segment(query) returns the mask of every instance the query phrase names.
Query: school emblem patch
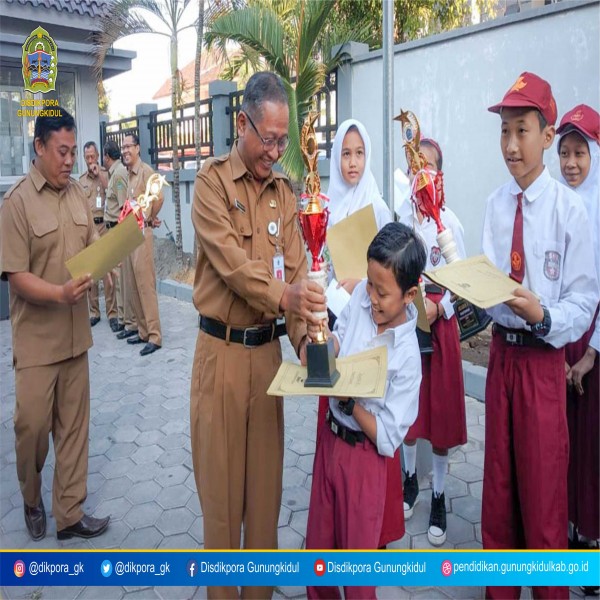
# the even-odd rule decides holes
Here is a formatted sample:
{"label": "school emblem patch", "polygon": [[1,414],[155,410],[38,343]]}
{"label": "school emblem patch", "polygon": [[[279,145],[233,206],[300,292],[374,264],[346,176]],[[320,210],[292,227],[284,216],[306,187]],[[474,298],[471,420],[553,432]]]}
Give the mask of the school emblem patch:
{"label": "school emblem patch", "polygon": [[522,259],[520,253],[514,250],[511,254],[511,266],[512,270],[517,272],[521,270],[522,264]]}
{"label": "school emblem patch", "polygon": [[561,256],[559,252],[553,251],[545,251],[544,274],[546,278],[552,281],[557,281],[560,276],[560,272]]}
{"label": "school emblem patch", "polygon": [[437,266],[439,264],[441,257],[441,252],[439,247],[435,246],[434,246],[432,247],[431,248],[430,257],[430,261],[433,266]]}

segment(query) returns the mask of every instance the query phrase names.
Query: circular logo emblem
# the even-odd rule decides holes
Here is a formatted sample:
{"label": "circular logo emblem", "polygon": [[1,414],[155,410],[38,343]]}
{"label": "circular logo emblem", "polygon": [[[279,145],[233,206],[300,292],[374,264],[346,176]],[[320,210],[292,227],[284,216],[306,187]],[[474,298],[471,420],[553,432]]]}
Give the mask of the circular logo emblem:
{"label": "circular logo emblem", "polygon": [[268,233],[271,235],[276,235],[278,229],[277,224],[277,223],[273,221],[268,224]]}
{"label": "circular logo emblem", "polygon": [[109,577],[112,573],[113,568],[111,563],[110,560],[104,560],[101,564],[101,574],[105,577]]}
{"label": "circular logo emblem", "polygon": [[518,271],[521,269],[522,264],[522,260],[520,255],[517,251],[513,251],[511,254],[511,265],[513,270]]}
{"label": "circular logo emblem", "polygon": [[444,560],[442,563],[441,568],[442,574],[446,577],[450,576],[452,574],[453,566],[450,560]]}
{"label": "circular logo emblem", "polygon": [[430,256],[430,261],[433,266],[437,266],[439,264],[441,257],[441,251],[439,247],[435,246],[434,245],[431,249]]}
{"label": "circular logo emblem", "polygon": [[319,559],[315,561],[314,566],[314,571],[317,576],[323,576],[326,572],[326,562],[321,559]]}

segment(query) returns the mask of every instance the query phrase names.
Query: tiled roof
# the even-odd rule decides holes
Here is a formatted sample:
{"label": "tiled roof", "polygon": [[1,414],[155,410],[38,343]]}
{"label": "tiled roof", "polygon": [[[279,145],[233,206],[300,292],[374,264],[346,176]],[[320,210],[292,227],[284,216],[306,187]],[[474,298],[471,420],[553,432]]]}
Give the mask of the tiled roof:
{"label": "tiled roof", "polygon": [[109,0],[4,0],[9,4],[36,7],[43,7],[49,9],[54,9],[58,11],[72,14],[93,17],[103,16],[106,14]]}

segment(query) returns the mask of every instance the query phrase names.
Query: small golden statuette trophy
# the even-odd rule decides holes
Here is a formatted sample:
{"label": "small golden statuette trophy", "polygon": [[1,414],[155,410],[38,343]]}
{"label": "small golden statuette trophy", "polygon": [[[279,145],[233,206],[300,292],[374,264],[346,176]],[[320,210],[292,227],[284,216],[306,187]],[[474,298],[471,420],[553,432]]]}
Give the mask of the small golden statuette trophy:
{"label": "small golden statuette trophy", "polygon": [[[318,172],[318,145],[314,128],[314,124],[318,116],[317,112],[311,112],[307,117],[301,131],[300,141],[303,158],[307,168],[307,175],[305,181],[305,192],[301,198],[307,200],[306,207],[299,212],[299,220],[304,239],[312,258],[311,268],[308,274],[309,280],[314,281],[320,285],[325,293],[328,280],[326,267],[323,263],[321,258],[326,239],[326,233],[329,211],[321,202],[329,200],[320,191],[320,178]],[[326,336],[325,332],[321,330],[317,342],[308,342],[307,347],[307,377],[305,381],[305,387],[332,387],[340,377],[339,372],[336,368],[335,352],[333,339]],[[327,311],[314,313],[319,319],[327,319]]]}

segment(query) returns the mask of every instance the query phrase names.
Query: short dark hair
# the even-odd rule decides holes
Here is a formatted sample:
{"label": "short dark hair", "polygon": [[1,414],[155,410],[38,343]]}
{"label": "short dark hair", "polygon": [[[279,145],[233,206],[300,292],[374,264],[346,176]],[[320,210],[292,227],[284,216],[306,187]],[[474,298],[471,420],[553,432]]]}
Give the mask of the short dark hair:
{"label": "short dark hair", "polygon": [[369,246],[366,259],[375,261],[387,269],[391,269],[399,287],[404,294],[412,287],[418,285],[420,277],[426,265],[426,252],[423,242],[411,228],[399,222],[392,222],[384,226],[375,237]]}
{"label": "short dark hair", "polygon": [[288,105],[288,96],[284,85],[280,77],[274,73],[263,71],[254,74],[248,81],[243,96],[243,100],[241,108],[242,111],[259,120],[262,118],[262,104],[265,102],[270,102]]}
{"label": "short dark hair", "polygon": [[443,158],[440,152],[439,146],[438,146],[429,139],[424,139],[420,141],[420,146],[425,146],[431,148],[435,151],[437,157],[436,162],[436,166],[438,171],[442,171],[443,163]]}
{"label": "short dark hair", "polygon": [[140,145],[139,137],[138,134],[137,134],[133,132],[128,132],[130,133],[126,133],[123,139],[126,137],[132,137],[133,141],[135,145]]}
{"label": "short dark hair", "polygon": [[103,149],[103,155],[107,156],[113,160],[117,160],[121,158],[121,154],[119,146],[115,140],[109,140],[105,142]]}
{"label": "short dark hair", "polygon": [[75,121],[71,114],[63,108],[59,106],[52,111],[59,116],[38,116],[35,121],[34,130],[34,140],[39,139],[44,146],[46,144],[52,133],[64,128],[70,131],[76,131],[76,126]]}
{"label": "short dark hair", "polygon": [[98,148],[95,142],[93,141],[89,141],[84,144],[84,151],[91,147],[93,147],[94,148],[96,152],[98,152]]}

